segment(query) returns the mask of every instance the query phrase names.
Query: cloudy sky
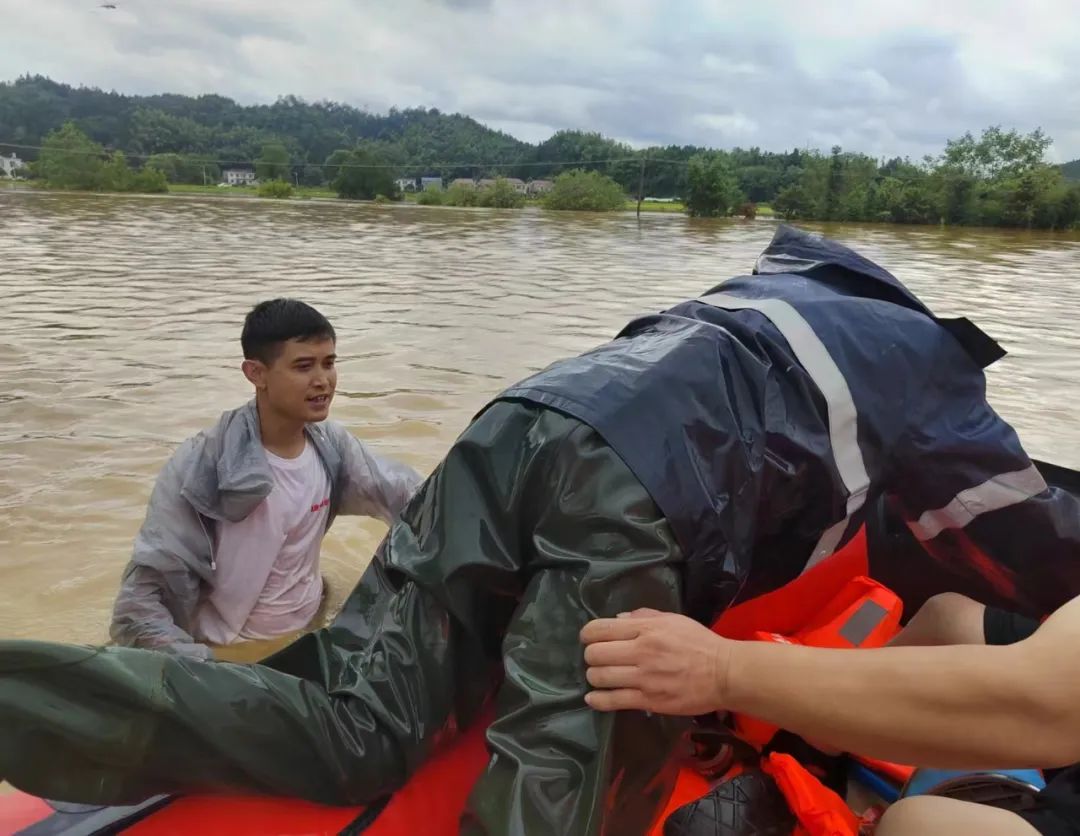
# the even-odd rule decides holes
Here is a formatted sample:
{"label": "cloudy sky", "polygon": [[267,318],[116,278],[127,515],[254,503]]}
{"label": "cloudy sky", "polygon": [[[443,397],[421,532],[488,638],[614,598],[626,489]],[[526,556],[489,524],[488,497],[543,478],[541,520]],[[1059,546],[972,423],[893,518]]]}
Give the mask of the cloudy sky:
{"label": "cloudy sky", "polygon": [[850,0],[707,2],[703,0],[184,0],[116,0],[116,10],[96,8],[100,0],[0,0],[0,79],[37,72],[62,81],[132,92],[222,93],[245,103],[271,101],[281,94],[342,101],[376,111],[419,105],[462,112],[532,142],[563,128],[591,129],[638,145],[680,143],[769,148],[841,146],[878,155],[935,153],[947,138],[996,123],[1026,131],[1041,125],[1055,140],[1055,159],[1080,158],[1080,7],[1077,0]]}

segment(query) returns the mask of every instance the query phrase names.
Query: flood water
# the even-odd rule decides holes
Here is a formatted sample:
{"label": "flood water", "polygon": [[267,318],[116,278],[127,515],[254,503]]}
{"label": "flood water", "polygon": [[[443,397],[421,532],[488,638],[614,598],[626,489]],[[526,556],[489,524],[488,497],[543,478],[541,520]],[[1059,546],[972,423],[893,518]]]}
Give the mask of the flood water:
{"label": "flood water", "polygon": [[[239,332],[244,314],[257,300],[279,295],[299,296],[327,313],[338,331],[341,360],[333,416],[380,450],[429,472],[473,414],[503,386],[553,361],[605,341],[635,314],[655,311],[749,269],[775,228],[770,221],[691,221],[680,216],[566,216],[535,211],[503,212],[201,198],[81,196],[0,192],[0,566],[0,636],[84,642],[104,641],[111,603],[156,474],[177,444],[250,396],[240,368]],[[1080,334],[1080,236],[865,226],[819,227],[891,269],[940,314],[968,314],[1011,351],[990,373],[992,402],[1017,428],[1032,455],[1080,468]],[[324,567],[336,602],[351,588],[383,533],[379,523],[341,518],[325,540]]]}

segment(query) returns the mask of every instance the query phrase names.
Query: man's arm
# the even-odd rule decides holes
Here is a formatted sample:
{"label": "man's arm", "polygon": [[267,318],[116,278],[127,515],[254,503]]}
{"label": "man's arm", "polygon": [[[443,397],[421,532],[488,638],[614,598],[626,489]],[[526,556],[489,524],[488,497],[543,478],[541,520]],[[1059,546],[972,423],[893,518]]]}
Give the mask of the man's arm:
{"label": "man's arm", "polygon": [[332,427],[337,437],[337,445],[342,455],[345,472],[345,484],[339,513],[375,517],[389,524],[396,518],[423,480],[417,472],[407,465],[378,455],[341,425]]}
{"label": "man's arm", "polygon": [[1056,612],[1031,638],[1012,646],[894,647],[866,650],[836,650],[757,642],[732,642],[681,616],[644,611],[631,617],[594,621],[583,630],[590,681],[598,690],[589,695],[589,703],[599,710],[640,709],[661,713],[696,714],[723,709],[748,714],[836,748],[898,762],[950,768],[1058,767],[1080,760],[1080,603],[1078,598]]}
{"label": "man's arm", "polygon": [[125,570],[114,606],[109,636],[119,645],[163,650],[197,658],[209,658],[213,655],[207,646],[197,642],[180,624],[191,625],[200,599],[203,580],[194,568],[206,561],[201,555],[210,553],[209,537],[195,511],[180,494],[180,480],[175,462],[185,448],[181,448],[159,475],[149,501],[144,522],[136,537],[132,558]]}

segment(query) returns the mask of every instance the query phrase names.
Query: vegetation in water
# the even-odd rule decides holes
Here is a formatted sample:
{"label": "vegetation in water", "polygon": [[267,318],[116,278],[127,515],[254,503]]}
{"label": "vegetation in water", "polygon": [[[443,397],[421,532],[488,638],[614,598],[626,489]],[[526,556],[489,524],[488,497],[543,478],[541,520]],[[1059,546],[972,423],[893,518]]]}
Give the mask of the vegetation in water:
{"label": "vegetation in water", "polygon": [[443,205],[444,201],[444,194],[441,189],[433,188],[428,188],[418,194],[416,198],[416,202],[421,205],[430,206],[434,206]]}
{"label": "vegetation in water", "polygon": [[68,122],[45,137],[39,157],[31,167],[32,175],[41,180],[50,188],[78,190],[158,193],[168,191],[167,181],[159,169],[145,167],[137,171],[130,167],[123,152],[115,152],[108,156],[103,148],[88,137],[71,122]]}
{"label": "vegetation in water", "polygon": [[[52,136],[54,162],[45,163],[48,149],[21,151],[33,164],[32,172],[50,185],[66,188],[104,188],[96,178],[110,159],[104,148],[124,148],[129,163],[160,171],[169,183],[199,185],[219,180],[223,161],[252,160],[261,179],[284,179],[311,188],[331,186],[339,196],[372,199],[379,193],[396,198],[396,177],[441,176],[444,181],[513,176],[523,179],[553,179],[572,170],[590,171],[614,180],[622,193],[685,201],[689,213],[700,215],[746,214],[740,206],[768,204],[789,219],[1066,228],[1080,224],[1080,160],[1060,167],[1044,162],[1050,140],[1038,130],[1028,134],[994,128],[950,141],[938,156],[916,161],[903,158],[881,160],[846,150],[771,152],[756,148],[719,151],[692,146],[633,148],[595,133],[562,130],[539,144],[525,143],[464,116],[423,109],[392,110],[385,116],[330,102],[311,103],[287,96],[270,105],[243,106],[223,96],[129,96],[88,88],[73,88],[38,76],[0,84],[0,141],[41,147]],[[57,134],[71,119],[88,140],[93,163],[56,162]],[[458,205],[480,205],[481,195],[450,197],[449,191],[437,200]]]}
{"label": "vegetation in water", "polygon": [[622,188],[613,178],[596,171],[587,171],[578,169],[561,174],[555,180],[552,188],[543,198],[542,204],[546,209],[561,210],[594,211],[605,212],[624,208],[626,195]]}
{"label": "vegetation in water", "polygon": [[284,144],[280,142],[271,142],[263,145],[255,164],[256,177],[261,181],[283,180],[287,181],[291,180],[292,175],[290,155]]}
{"label": "vegetation in water", "polygon": [[335,152],[333,156],[335,174],[332,185],[339,197],[348,199],[371,200],[380,195],[390,198],[398,198],[398,191],[393,170],[384,167],[387,160],[376,151],[365,147],[358,147],[352,150]]}
{"label": "vegetation in water", "polygon": [[526,205],[526,196],[518,191],[506,178],[497,178],[490,184],[480,186],[471,182],[453,182],[446,191],[435,188],[428,188],[416,196],[416,202],[422,205],[433,206],[438,205],[460,207],[520,208]]}
{"label": "vegetation in water", "polygon": [[287,199],[293,197],[294,188],[289,182],[278,179],[263,181],[258,187],[258,196],[262,198]]}
{"label": "vegetation in water", "polygon": [[703,216],[708,217],[730,215],[736,207],[748,202],[740,189],[738,179],[727,155],[714,153],[697,155],[690,160],[687,173],[688,179],[685,197],[686,212],[692,216]]}
{"label": "vegetation in water", "polygon": [[514,209],[525,207],[526,199],[524,194],[516,190],[512,184],[505,178],[496,178],[493,184],[480,190],[479,199],[479,205],[492,208]]}

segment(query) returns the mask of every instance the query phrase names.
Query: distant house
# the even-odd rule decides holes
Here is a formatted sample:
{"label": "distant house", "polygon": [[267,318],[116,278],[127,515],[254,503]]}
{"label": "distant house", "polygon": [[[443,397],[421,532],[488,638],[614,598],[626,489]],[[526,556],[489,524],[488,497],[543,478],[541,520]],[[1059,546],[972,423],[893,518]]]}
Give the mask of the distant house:
{"label": "distant house", "polygon": [[541,195],[546,193],[552,189],[554,185],[553,181],[547,180],[540,179],[530,181],[526,187],[526,193],[531,196]]}
{"label": "distant house", "polygon": [[440,177],[420,177],[420,191],[434,190],[441,191],[443,187],[442,178]]}
{"label": "distant house", "polygon": [[25,167],[25,163],[13,153],[8,156],[0,155],[0,175],[10,178],[14,178],[19,171]]}
{"label": "distant house", "polygon": [[398,191],[403,192],[413,192],[417,191],[417,182],[416,178],[400,178],[395,181]]}
{"label": "distant house", "polygon": [[472,179],[466,178],[457,178],[452,181],[450,185],[451,187],[476,188],[476,183]]}
{"label": "distant house", "polygon": [[257,181],[256,175],[254,170],[249,168],[244,168],[235,167],[223,169],[222,174],[223,182],[231,186],[244,186],[255,185]]}
{"label": "distant house", "polygon": [[[497,178],[503,179],[517,192],[525,194],[527,188],[525,182],[517,178]],[[486,178],[478,180],[477,186],[481,189],[493,187],[498,180],[494,178]]]}

